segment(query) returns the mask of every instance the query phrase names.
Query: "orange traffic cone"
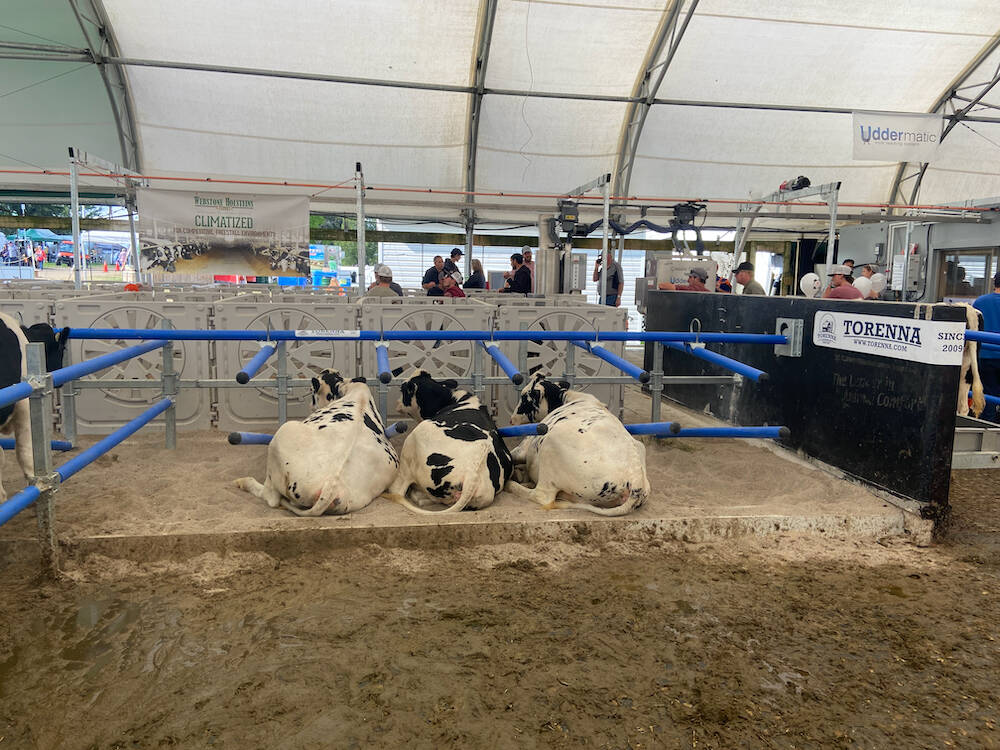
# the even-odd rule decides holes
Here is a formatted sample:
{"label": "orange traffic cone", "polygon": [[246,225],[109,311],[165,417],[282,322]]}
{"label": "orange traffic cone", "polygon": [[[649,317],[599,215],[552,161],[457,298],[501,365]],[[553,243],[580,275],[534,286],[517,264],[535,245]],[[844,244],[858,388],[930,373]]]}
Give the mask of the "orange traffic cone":
{"label": "orange traffic cone", "polygon": [[107,262],[104,262],[103,267],[103,271],[106,273],[108,271],[108,267]]}

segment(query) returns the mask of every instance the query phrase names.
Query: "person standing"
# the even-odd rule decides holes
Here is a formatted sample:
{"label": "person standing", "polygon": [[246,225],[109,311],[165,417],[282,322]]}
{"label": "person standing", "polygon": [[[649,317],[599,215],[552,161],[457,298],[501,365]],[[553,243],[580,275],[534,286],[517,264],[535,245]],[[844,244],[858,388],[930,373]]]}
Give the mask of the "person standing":
{"label": "person standing", "polygon": [[821,297],[831,299],[863,299],[863,295],[848,279],[851,270],[848,266],[833,264],[828,268],[828,275],[831,281]]}
{"label": "person standing", "polygon": [[532,251],[530,247],[525,246],[522,250],[522,255],[524,259],[524,265],[529,269],[531,276],[531,291],[534,292],[534,280],[535,262],[533,259]]}
{"label": "person standing", "polygon": [[736,268],[735,281],[743,286],[742,295],[765,295],[765,291],[762,285],[753,278],[754,268],[753,264],[745,261]]}
{"label": "person standing", "polygon": [[524,264],[523,254],[515,253],[510,256],[512,270],[504,288],[498,291],[505,293],[514,293],[525,294],[530,293],[531,287],[531,276],[530,271]]}
{"label": "person standing", "polygon": [[461,273],[461,270],[458,265],[464,253],[460,248],[454,247],[450,253],[450,257],[446,260],[444,260],[443,269],[444,273],[449,274],[453,274],[457,272]]}
{"label": "person standing", "polygon": [[[979,342],[978,349],[979,372],[985,393],[995,396],[1000,395],[1000,348],[988,347]],[[1000,271],[993,278],[993,292],[979,297],[973,302],[973,307],[983,315],[983,330],[992,333],[1000,333]],[[994,404],[988,403],[980,418],[994,422],[1000,421],[1000,407]]]}
{"label": "person standing", "polygon": [[438,255],[433,258],[433,266],[426,270],[420,285],[428,292],[428,296],[440,296],[441,290],[440,282],[444,267],[444,260],[442,256]]}
{"label": "person standing", "polygon": [[[620,307],[624,285],[624,277],[620,266],[614,259],[612,251],[608,250],[606,255],[607,265],[607,277],[604,304],[608,306]],[[592,280],[598,283],[598,295],[600,295],[601,258],[599,254],[595,264]]]}
{"label": "person standing", "polygon": [[472,259],[471,264],[472,272],[469,279],[464,283],[464,289],[485,289],[486,285],[486,281],[485,276],[481,262],[477,259]]}

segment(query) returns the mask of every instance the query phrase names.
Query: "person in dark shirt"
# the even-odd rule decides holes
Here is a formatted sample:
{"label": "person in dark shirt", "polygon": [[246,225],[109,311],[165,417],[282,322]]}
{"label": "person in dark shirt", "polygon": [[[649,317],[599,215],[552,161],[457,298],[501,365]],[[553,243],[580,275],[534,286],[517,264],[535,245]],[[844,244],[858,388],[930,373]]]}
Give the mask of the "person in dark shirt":
{"label": "person in dark shirt", "polygon": [[440,285],[440,280],[444,267],[444,259],[440,256],[434,256],[434,266],[427,269],[422,279],[421,286],[428,292],[428,296],[440,296],[436,293],[431,295],[432,290],[436,289],[442,292]]}
{"label": "person in dark shirt", "polygon": [[446,274],[452,274],[461,270],[458,265],[464,253],[461,249],[456,247],[451,250],[449,259],[444,260],[444,264],[443,269]]}
{"label": "person in dark shirt", "polygon": [[[987,347],[980,343],[978,347],[978,359],[980,375],[985,392],[989,395],[1000,395],[1000,350],[992,347]],[[973,307],[983,315],[983,330],[987,332],[1000,333],[1000,273],[997,273],[993,279],[994,292],[978,297],[973,303]],[[981,419],[996,422],[1000,421],[1000,407],[995,404],[987,403],[986,410],[980,415]]]}
{"label": "person in dark shirt", "polygon": [[524,265],[524,260],[523,255],[519,253],[515,253],[510,256],[511,261],[512,273],[505,286],[500,292],[525,294],[530,293],[532,284],[531,273],[527,266]]}
{"label": "person in dark shirt", "polygon": [[472,272],[469,279],[464,283],[464,289],[485,289],[486,285],[486,281],[481,262],[477,259],[472,259],[471,264]]}

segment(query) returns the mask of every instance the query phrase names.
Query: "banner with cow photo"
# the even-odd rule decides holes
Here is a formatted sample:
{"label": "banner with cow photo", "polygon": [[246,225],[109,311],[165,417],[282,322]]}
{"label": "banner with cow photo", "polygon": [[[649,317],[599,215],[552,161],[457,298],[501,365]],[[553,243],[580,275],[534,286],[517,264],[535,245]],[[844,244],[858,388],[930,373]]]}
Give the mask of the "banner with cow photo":
{"label": "banner with cow photo", "polygon": [[189,274],[259,276],[296,276],[309,274],[309,223],[308,198],[304,196],[289,196],[141,189],[139,193],[139,230],[142,270]]}

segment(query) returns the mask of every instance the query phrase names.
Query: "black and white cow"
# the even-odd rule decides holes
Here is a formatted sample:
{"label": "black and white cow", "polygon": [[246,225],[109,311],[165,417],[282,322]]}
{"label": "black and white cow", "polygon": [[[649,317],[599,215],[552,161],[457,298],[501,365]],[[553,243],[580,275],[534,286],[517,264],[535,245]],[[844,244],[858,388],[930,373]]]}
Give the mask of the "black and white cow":
{"label": "black and white cow", "polygon": [[[57,335],[48,324],[36,324],[29,327],[22,326],[9,316],[0,312],[0,389],[15,384],[27,378],[26,363],[26,347],[29,342],[44,344],[46,369],[50,372],[61,367],[69,328],[62,329]],[[28,400],[22,400],[0,408],[0,433],[14,433],[16,443],[15,453],[18,463],[27,478],[33,475],[33,462]],[[0,483],[0,501],[6,500],[6,495]]]}
{"label": "black and white cow", "polygon": [[[399,471],[386,496],[418,513],[435,513],[488,507],[509,478],[512,470],[511,456],[492,418],[476,397],[458,388],[455,380],[434,380],[428,372],[420,371],[403,381],[398,409],[420,421],[407,437],[402,448]],[[442,511],[431,511],[420,507],[435,504],[450,505]],[[416,505],[407,501],[407,492]]]}
{"label": "black and white cow", "polygon": [[[973,416],[977,417],[984,411],[986,404],[983,387],[978,368],[978,342],[966,340],[964,346],[960,376],[957,413],[962,416],[968,415],[970,411],[969,400],[970,389],[972,394],[972,402],[971,409]],[[963,304],[966,314],[966,330],[977,331],[982,330],[984,323],[982,315],[978,310],[970,305]]]}
{"label": "black and white cow", "polygon": [[348,382],[336,371],[324,370],[318,378],[312,378],[314,412],[304,420],[287,422],[278,429],[268,447],[266,475],[263,485],[251,476],[235,480],[236,486],[264,500],[272,509],[280,506],[300,516],[319,516],[326,512],[344,514],[364,508],[389,487],[399,464],[396,452],[384,435],[385,426],[363,377]]}
{"label": "black and white cow", "polygon": [[506,489],[516,495],[530,499],[549,508],[577,508],[608,516],[624,515],[641,506],[649,495],[650,486],[646,471],[645,446],[629,434],[622,423],[593,395],[572,390],[566,381],[554,382],[536,371],[522,390],[520,402],[511,420],[514,425],[541,421],[549,428],[546,434],[525,438],[512,452],[515,464],[525,464],[528,477],[536,486],[532,490],[514,481],[507,482]]}

